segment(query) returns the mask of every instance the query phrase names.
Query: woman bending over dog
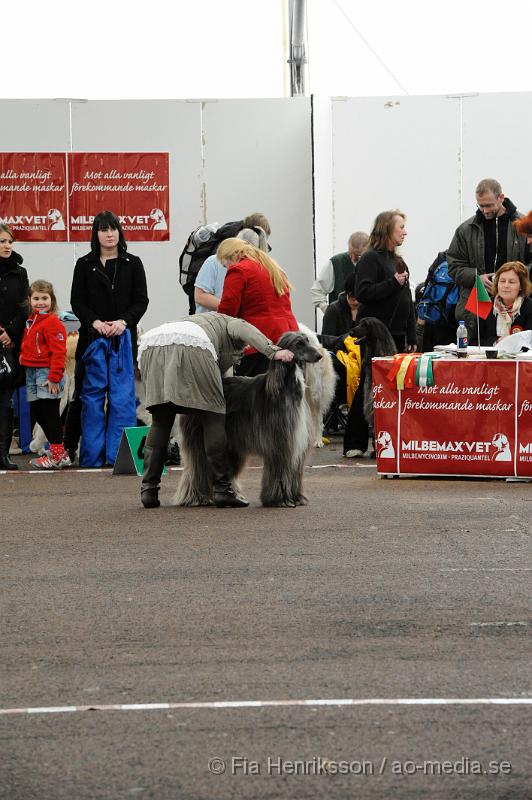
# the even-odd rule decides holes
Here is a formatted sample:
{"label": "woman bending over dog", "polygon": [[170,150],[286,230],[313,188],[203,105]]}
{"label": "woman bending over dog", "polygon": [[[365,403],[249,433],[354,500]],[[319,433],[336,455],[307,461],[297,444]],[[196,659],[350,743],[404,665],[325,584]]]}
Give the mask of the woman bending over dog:
{"label": "woman bending over dog", "polygon": [[167,446],[176,414],[196,414],[201,421],[205,452],[212,480],[214,504],[219,507],[245,507],[249,502],[235,491],[228,476],[227,445],[225,426],[226,407],[221,376],[241,359],[245,345],[253,347],[267,358],[289,362],[295,357],[291,351],[277,347],[258,330],[247,322],[214,312],[188,316],[185,320],[161,325],[142,336],[139,348],[139,365],[146,392],[146,406],[152,415],[152,423],[144,450],[144,467],[141,488],[141,502],[145,508],[158,507],[160,482],[167,452]]}

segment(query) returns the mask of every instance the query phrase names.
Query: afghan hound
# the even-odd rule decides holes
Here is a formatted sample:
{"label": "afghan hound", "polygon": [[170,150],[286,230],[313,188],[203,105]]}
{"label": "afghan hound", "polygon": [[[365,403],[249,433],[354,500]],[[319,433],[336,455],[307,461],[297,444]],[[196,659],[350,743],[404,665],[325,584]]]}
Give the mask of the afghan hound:
{"label": "afghan hound", "polygon": [[375,317],[365,317],[351,329],[350,334],[356,338],[357,342],[362,345],[363,412],[369,429],[369,437],[374,441],[374,416],[372,370],[372,359],[376,357],[382,357],[394,355],[397,351],[394,340],[385,324]]}
{"label": "afghan hound", "polygon": [[[279,347],[291,350],[295,354],[292,362],[270,361],[267,373],[252,377],[232,377],[223,379],[224,394],[226,399],[226,426],[229,472],[228,478],[234,483],[243,469],[247,457],[252,454],[261,456],[264,462],[260,500],[263,506],[278,507],[292,507],[307,504],[301,488],[305,458],[311,444],[310,411],[305,395],[304,367],[321,361],[323,353],[310,342],[306,333],[290,332],[283,335],[278,342]],[[212,487],[203,442],[203,431],[197,414],[180,416],[180,445],[184,469],[174,500],[175,504],[185,506],[212,505]]]}
{"label": "afghan hound", "polygon": [[323,447],[323,420],[330,407],[335,395],[337,376],[333,366],[331,353],[321,345],[315,333],[301,323],[298,323],[300,331],[306,334],[311,344],[320,351],[322,357],[319,361],[312,363],[306,362],[303,367],[306,390],[306,398],[310,412],[310,433],[312,447]]}

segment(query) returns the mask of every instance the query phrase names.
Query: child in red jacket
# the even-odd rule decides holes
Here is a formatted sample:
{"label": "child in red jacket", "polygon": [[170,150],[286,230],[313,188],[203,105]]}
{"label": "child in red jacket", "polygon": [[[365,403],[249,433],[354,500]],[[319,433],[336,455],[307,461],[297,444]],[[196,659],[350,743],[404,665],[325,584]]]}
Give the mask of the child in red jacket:
{"label": "child in red jacket", "polygon": [[64,386],[64,373],[66,358],[66,329],[57,314],[58,307],[52,284],[43,280],[32,282],[29,291],[30,316],[26,323],[21,347],[20,362],[26,369],[26,396],[30,406],[32,428],[36,422],[40,424],[50,444],[50,452],[30,462],[34,468],[56,470],[71,465],[70,459],[63,445],[59,406]]}

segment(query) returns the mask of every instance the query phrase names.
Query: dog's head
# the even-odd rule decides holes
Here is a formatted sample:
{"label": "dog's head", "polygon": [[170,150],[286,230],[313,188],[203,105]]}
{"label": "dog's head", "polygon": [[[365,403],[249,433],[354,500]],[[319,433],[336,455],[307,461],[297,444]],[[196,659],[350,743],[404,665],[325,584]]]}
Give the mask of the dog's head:
{"label": "dog's head", "polygon": [[283,349],[288,349],[294,353],[294,361],[301,366],[306,363],[314,363],[318,361],[322,358],[322,354],[319,349],[314,346],[307,335],[302,332],[289,332],[282,335],[276,344]]}
{"label": "dog's head", "polygon": [[365,341],[367,346],[371,351],[373,355],[387,356],[395,354],[397,351],[394,341],[386,325],[380,320],[374,317],[365,317],[358,322],[350,331],[350,335],[356,338],[358,342]]}

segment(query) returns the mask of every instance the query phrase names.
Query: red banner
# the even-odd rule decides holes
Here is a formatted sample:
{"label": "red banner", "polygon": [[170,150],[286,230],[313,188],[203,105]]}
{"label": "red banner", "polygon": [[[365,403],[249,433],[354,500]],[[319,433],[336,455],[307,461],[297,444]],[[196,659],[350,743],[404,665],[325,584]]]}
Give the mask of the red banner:
{"label": "red banner", "polygon": [[385,377],[393,362],[389,359],[375,359],[373,363],[376,450],[378,473],[386,474],[468,475],[473,476],[532,476],[532,400],[532,363],[523,361],[438,360],[433,362],[434,386],[399,390]]}
{"label": "red banner", "polygon": [[67,241],[66,162],[65,153],[0,153],[0,223],[6,224],[12,229],[16,239],[20,241],[58,242]]}
{"label": "red banner", "polygon": [[70,241],[89,241],[94,216],[105,209],[111,211],[119,217],[127,241],[169,241],[169,176],[168,153],[70,153],[68,157],[69,173],[69,187]]}

